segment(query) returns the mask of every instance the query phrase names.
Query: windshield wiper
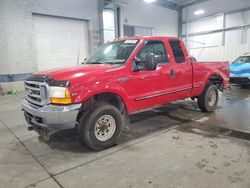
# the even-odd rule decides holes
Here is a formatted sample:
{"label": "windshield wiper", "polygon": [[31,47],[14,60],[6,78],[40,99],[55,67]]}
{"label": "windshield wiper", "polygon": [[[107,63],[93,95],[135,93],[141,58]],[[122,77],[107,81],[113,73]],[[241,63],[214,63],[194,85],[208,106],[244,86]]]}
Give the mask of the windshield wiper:
{"label": "windshield wiper", "polygon": [[117,60],[119,59],[115,60],[105,61],[105,63],[110,64],[124,64],[125,61],[123,60]]}
{"label": "windshield wiper", "polygon": [[93,62],[88,62],[85,64],[106,64],[108,63],[97,61]]}

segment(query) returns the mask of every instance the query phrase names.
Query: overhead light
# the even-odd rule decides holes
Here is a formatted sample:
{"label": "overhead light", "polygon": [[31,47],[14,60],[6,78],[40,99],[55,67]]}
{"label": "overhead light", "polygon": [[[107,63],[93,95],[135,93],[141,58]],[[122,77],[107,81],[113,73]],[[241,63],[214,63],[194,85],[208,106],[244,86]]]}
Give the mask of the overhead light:
{"label": "overhead light", "polygon": [[200,10],[197,10],[193,13],[196,15],[201,15],[205,13],[206,12],[202,9],[198,9]]}
{"label": "overhead light", "polygon": [[152,3],[156,1],[157,0],[144,0],[144,2],[148,3]]}

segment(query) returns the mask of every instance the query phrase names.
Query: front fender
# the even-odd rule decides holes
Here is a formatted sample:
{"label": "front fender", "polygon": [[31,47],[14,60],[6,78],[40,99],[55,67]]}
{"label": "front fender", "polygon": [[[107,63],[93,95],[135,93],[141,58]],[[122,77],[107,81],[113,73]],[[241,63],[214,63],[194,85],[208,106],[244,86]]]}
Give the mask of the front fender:
{"label": "front fender", "polygon": [[131,111],[130,107],[132,106],[131,103],[132,102],[128,97],[127,92],[117,83],[113,83],[107,82],[106,84],[102,84],[99,82],[97,82],[93,84],[88,84],[83,87],[81,87],[81,90],[77,92],[77,96],[72,100],[76,103],[82,103],[86,101],[94,96],[104,93],[111,93],[116,95],[120,97],[127,109],[128,113]]}

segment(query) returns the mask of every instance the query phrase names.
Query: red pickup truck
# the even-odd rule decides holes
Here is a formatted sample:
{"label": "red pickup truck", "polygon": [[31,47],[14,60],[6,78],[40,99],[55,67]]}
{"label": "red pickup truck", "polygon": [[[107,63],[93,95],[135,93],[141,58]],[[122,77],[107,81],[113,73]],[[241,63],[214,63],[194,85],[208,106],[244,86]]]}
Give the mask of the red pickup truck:
{"label": "red pickup truck", "polygon": [[130,127],[129,115],[138,111],[171,102],[177,100],[191,97],[193,99],[197,98],[199,108],[206,113],[215,110],[218,100],[218,90],[222,90],[228,87],[229,79],[229,66],[228,62],[193,62],[188,53],[182,41],[176,37],[156,36],[154,37],[134,37],[121,39],[105,44],[88,57],[82,64],[78,66],[36,73],[25,80],[26,97],[22,102],[22,107],[27,121],[31,126],[27,129],[36,131],[46,137],[58,130],[72,128],[76,128],[79,134],[82,143],[87,147],[94,150],[100,150],[110,147],[116,143],[120,136],[122,131]]}

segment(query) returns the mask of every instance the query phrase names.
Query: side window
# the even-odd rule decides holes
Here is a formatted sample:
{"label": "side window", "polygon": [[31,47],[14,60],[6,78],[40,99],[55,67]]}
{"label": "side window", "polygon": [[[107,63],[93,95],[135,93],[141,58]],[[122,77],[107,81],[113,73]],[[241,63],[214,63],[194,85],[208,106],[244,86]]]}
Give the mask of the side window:
{"label": "side window", "polygon": [[137,55],[137,59],[141,60],[139,61],[144,61],[147,54],[152,53],[155,55],[158,65],[160,63],[168,63],[168,56],[166,52],[164,43],[161,41],[147,41],[145,45],[142,47],[140,51]]}
{"label": "side window", "polygon": [[185,57],[179,41],[180,40],[169,40],[170,45],[172,49],[176,63],[181,63],[185,62]]}

